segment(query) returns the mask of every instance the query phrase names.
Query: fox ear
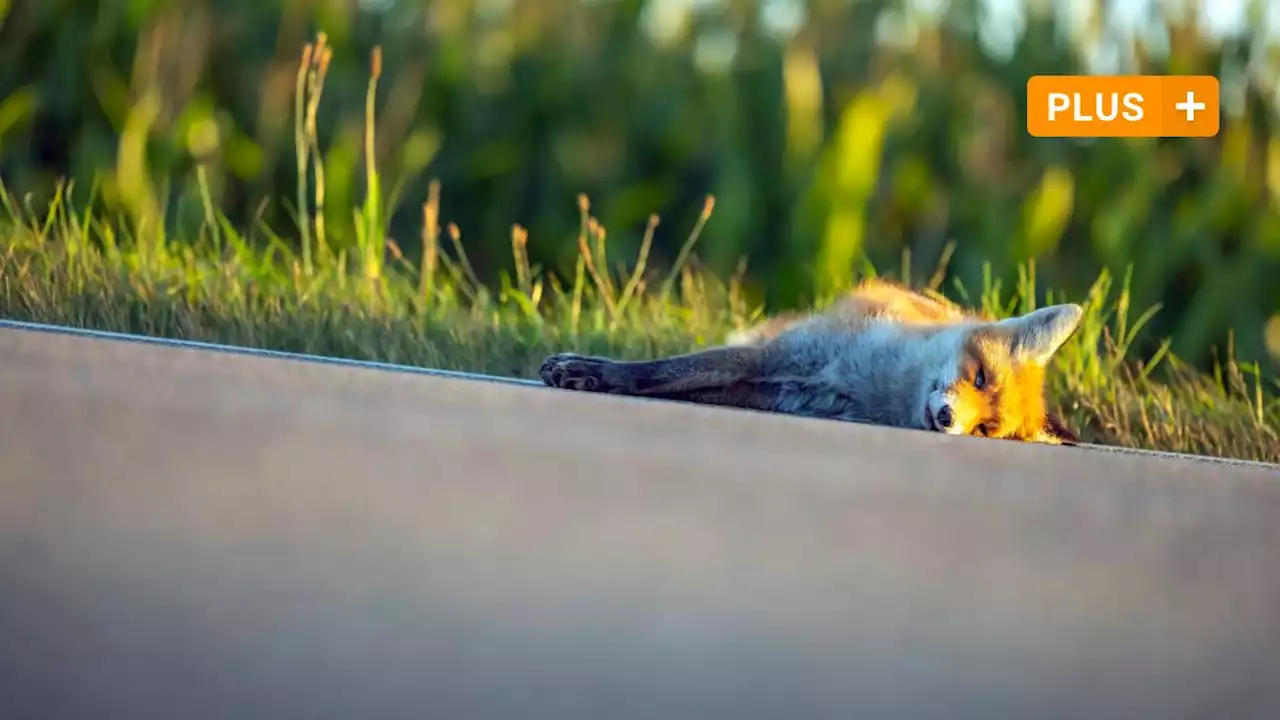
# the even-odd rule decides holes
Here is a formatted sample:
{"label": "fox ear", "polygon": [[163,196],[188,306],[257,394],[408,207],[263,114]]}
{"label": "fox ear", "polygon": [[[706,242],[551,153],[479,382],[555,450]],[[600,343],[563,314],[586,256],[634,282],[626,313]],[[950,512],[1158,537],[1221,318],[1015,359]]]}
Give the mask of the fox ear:
{"label": "fox ear", "polygon": [[1044,366],[1076,330],[1083,316],[1083,308],[1075,304],[1060,304],[1039,309],[1025,315],[996,322],[997,327],[1009,333],[1015,359]]}
{"label": "fox ear", "polygon": [[1069,445],[1078,445],[1080,441],[1078,436],[1065,425],[1060,418],[1052,413],[1048,413],[1044,425],[1040,431],[1036,441],[1050,444]]}

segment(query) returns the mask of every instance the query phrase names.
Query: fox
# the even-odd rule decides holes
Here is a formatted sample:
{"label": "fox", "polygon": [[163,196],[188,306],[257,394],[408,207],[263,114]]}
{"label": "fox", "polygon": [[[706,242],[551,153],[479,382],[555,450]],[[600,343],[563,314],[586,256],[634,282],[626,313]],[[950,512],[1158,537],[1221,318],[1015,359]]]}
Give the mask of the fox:
{"label": "fox", "polygon": [[774,316],[753,327],[729,335],[721,346],[648,361],[629,361],[568,353],[552,354],[542,362],[537,373],[546,385],[561,389],[663,399],[961,435],[1057,445],[1078,445],[1079,439],[1048,406],[1045,395],[1047,364],[1077,330],[1085,311],[1079,304],[1057,304],[1001,320],[884,279],[865,280],[824,310]]}

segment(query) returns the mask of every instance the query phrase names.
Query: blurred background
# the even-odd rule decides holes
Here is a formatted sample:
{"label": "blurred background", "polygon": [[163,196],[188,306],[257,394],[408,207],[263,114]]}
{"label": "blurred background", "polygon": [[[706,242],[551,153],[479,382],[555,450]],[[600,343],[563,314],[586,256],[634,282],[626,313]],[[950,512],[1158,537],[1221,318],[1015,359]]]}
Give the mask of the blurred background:
{"label": "blurred background", "polygon": [[[1171,336],[1175,354],[1202,365],[1233,336],[1238,357],[1249,361],[1280,352],[1280,191],[1280,3],[1266,1],[870,0],[0,0],[0,180],[15,193],[50,194],[59,178],[74,178],[79,196],[130,212],[147,203],[161,208],[174,239],[193,232],[203,216],[195,168],[201,166],[216,202],[238,228],[263,225],[295,238],[294,90],[302,48],[323,31],[333,55],[316,123],[326,169],[330,245],[356,243],[350,209],[364,199],[363,132],[372,48],[381,45],[376,152],[392,205],[390,235],[408,256],[415,256],[429,181],[441,181],[441,221],[458,223],[476,271],[488,278],[511,262],[511,223],[528,227],[530,258],[566,276],[577,255],[578,193],[587,193],[609,234],[612,257],[634,256],[650,213],[661,215],[650,264],[670,264],[712,193],[716,210],[696,250],[701,266],[727,279],[746,257],[745,286],[774,310],[806,304],[848,284],[869,263],[883,273],[927,281],[950,245],[948,294],[981,288],[986,275],[1013,287],[1019,262],[1034,258],[1038,283],[1081,297],[1103,268],[1131,279],[1135,310],[1160,303],[1147,342]],[[1212,140],[1046,140],[1025,134],[1024,88],[1033,73],[1209,73],[1222,78],[1223,132]]]}

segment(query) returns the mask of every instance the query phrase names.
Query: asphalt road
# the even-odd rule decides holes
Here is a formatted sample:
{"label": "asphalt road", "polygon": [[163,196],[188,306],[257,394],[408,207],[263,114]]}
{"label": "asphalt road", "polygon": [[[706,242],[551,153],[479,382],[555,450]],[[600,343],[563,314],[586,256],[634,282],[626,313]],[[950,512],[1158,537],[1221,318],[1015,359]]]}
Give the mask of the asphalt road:
{"label": "asphalt road", "polygon": [[1041,447],[569,392],[460,378],[17,329],[0,327],[0,718],[25,719],[613,718],[983,718],[1280,718],[1280,468],[1081,449]]}

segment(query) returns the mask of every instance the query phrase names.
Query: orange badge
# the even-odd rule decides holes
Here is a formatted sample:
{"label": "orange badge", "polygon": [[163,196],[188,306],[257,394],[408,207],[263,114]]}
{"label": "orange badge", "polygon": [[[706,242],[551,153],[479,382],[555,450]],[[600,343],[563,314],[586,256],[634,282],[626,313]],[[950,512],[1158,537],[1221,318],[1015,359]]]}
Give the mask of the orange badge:
{"label": "orange badge", "polygon": [[1027,130],[1034,137],[1212,137],[1219,132],[1219,80],[1214,76],[1148,75],[1125,76],[1063,75],[1041,75],[1032,77],[1027,83]]}

